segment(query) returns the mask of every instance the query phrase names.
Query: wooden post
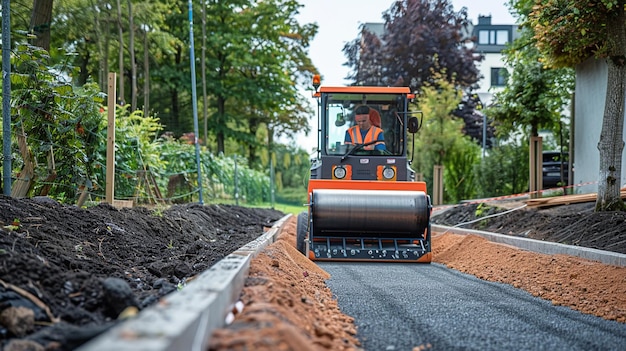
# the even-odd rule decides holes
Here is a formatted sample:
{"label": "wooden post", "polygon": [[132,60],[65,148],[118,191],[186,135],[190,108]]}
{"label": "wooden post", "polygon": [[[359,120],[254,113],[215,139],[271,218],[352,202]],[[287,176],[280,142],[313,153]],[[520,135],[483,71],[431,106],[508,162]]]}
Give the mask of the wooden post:
{"label": "wooden post", "polygon": [[105,201],[113,206],[114,200],[114,191],[115,169],[115,120],[116,98],[116,73],[109,73],[108,80],[108,102],[107,100],[108,114],[107,134],[106,171]]}
{"label": "wooden post", "polygon": [[13,185],[11,192],[11,197],[18,198],[25,198],[34,185],[34,181],[36,177],[34,169],[36,168],[37,164],[29,149],[23,127],[22,125],[22,133],[17,135],[19,149],[23,159],[24,165]]}
{"label": "wooden post", "polygon": [[542,137],[531,137],[530,141],[529,152],[530,152],[529,159],[529,184],[530,198],[536,198],[541,197],[540,193],[543,187],[542,154]]}
{"label": "wooden post", "polygon": [[443,177],[444,165],[435,165],[433,175],[433,205],[443,205]]}

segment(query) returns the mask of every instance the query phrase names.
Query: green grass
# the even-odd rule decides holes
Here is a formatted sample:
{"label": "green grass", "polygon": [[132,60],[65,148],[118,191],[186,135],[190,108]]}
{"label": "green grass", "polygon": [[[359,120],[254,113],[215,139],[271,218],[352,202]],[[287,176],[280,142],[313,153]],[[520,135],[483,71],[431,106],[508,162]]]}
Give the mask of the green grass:
{"label": "green grass", "polygon": [[[294,215],[297,215],[303,211],[307,211],[307,206],[301,205],[283,204],[275,203],[274,208],[275,209],[284,213],[288,214],[290,213]],[[271,208],[271,206],[268,202],[267,206],[262,206],[265,207]]]}
{"label": "green grass", "polygon": [[[283,203],[279,203],[275,202],[273,209],[280,211],[286,214],[290,214],[297,215],[303,211],[307,211],[309,209],[304,204],[300,205],[296,205]],[[272,208],[271,203],[267,202],[258,204],[247,204],[239,201],[239,206],[245,207],[264,208]],[[219,204],[220,203],[232,205],[235,205],[235,201],[220,200]]]}
{"label": "green grass", "polygon": [[272,208],[276,210],[280,211],[286,214],[290,214],[297,215],[303,211],[307,211],[308,210],[307,206],[303,205],[297,205],[281,203],[275,203],[273,208],[269,202],[265,203],[252,205],[243,204],[242,206],[259,208]]}

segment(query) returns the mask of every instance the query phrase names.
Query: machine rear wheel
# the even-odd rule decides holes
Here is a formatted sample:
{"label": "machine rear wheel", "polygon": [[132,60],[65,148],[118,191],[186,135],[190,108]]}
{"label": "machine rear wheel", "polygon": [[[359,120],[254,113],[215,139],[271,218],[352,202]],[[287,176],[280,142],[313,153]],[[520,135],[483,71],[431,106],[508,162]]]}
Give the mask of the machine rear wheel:
{"label": "machine rear wheel", "polygon": [[308,212],[302,212],[298,214],[297,221],[296,245],[297,250],[301,252],[302,254],[306,255],[306,249],[305,240],[307,232],[308,224]]}

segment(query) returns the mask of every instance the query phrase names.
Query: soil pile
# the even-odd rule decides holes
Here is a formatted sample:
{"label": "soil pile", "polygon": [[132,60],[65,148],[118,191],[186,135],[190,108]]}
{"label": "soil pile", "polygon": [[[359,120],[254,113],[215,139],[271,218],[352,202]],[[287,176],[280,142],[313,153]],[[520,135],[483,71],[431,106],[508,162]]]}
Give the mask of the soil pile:
{"label": "soil pile", "polygon": [[359,345],[352,317],[342,314],[332,293],[325,283],[329,275],[295,249],[296,217],[292,216],[286,224],[284,230],[274,243],[269,246],[251,262],[250,272],[242,293],[243,310],[230,325],[213,333],[210,346],[210,351],[253,350],[262,351],[357,350]]}
{"label": "soil pile", "polygon": [[495,201],[488,203],[478,203],[456,206],[449,208],[443,209],[433,217],[432,223],[450,226],[457,226],[467,229],[473,229],[554,242],[603,250],[626,254],[626,212],[594,212],[595,202],[590,202],[557,206],[546,208],[529,208],[522,202],[501,202]]}
{"label": "soil pile", "polygon": [[150,209],[142,207],[117,209],[105,203],[88,209],[66,206],[46,198],[20,199],[0,197],[0,346],[5,346],[9,340],[22,339],[29,340],[52,349],[71,350],[110,326],[122,314],[131,314],[156,302],[159,298],[185,284],[186,280],[207,269],[227,255],[261,235],[266,228],[285,215],[280,211],[223,205],[202,206],[198,204],[176,205],[166,210]]}
{"label": "soil pile", "polygon": [[[233,251],[254,239],[285,214],[272,210],[218,205],[202,206],[195,204],[176,206],[162,212],[144,208],[116,209],[104,204],[85,210],[41,199],[17,200],[0,196],[0,341],[5,350],[15,350],[18,344],[54,350],[71,350],[122,318],[146,307]],[[295,250],[295,216],[289,219],[281,236],[253,260],[241,299],[242,309],[231,324],[215,332],[210,342],[210,350],[359,350],[358,334],[351,317],[342,314],[331,292],[325,285],[328,274]],[[626,268],[609,266],[566,256],[537,254],[489,242],[477,236],[461,236],[448,233],[433,235],[434,260],[455,269],[489,280],[508,283],[554,303],[606,318],[626,323]],[[623,252],[626,219],[622,213],[596,214],[590,204],[557,207],[545,210],[520,209],[477,221],[472,226],[477,229],[563,242]],[[484,205],[457,206],[443,211],[432,219],[434,223],[453,225],[518,207],[519,203],[489,207]]]}

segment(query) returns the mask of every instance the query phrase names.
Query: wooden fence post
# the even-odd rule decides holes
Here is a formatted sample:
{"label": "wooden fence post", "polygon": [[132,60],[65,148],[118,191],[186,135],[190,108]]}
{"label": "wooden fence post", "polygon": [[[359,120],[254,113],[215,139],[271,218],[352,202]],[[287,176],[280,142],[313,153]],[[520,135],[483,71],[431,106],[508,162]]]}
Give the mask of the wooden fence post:
{"label": "wooden fence post", "polygon": [[107,92],[108,96],[108,103],[107,101],[108,111],[107,137],[106,168],[105,201],[113,206],[114,200],[114,191],[115,169],[115,120],[116,98],[116,73],[109,73],[108,80],[108,88]]}
{"label": "wooden fence post", "polygon": [[530,152],[529,158],[530,162],[529,169],[529,177],[530,181],[529,184],[530,198],[537,198],[541,197],[541,191],[543,187],[543,174],[542,165],[543,161],[542,150],[542,137],[531,137],[530,142],[529,152]]}
{"label": "wooden fence post", "polygon": [[443,179],[444,165],[434,165],[433,182],[433,205],[443,205]]}

